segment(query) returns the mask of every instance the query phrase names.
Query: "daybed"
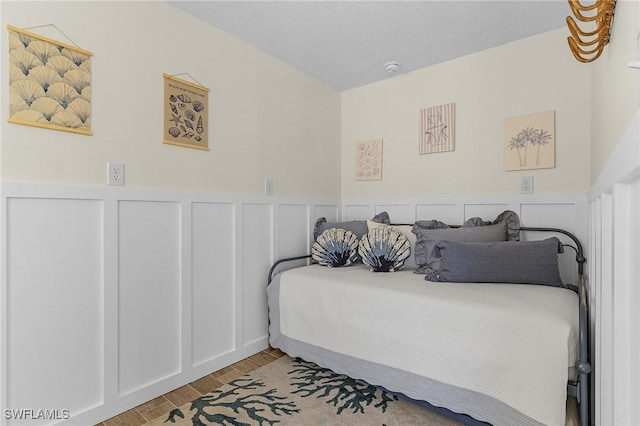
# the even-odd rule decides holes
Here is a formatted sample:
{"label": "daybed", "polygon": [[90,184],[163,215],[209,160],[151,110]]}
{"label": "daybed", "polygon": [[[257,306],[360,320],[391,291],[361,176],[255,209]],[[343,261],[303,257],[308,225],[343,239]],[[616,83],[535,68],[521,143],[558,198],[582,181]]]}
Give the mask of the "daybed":
{"label": "daybed", "polygon": [[[430,263],[437,257],[438,269],[430,282],[412,269],[373,273],[368,265],[358,263],[345,267],[329,267],[313,264],[295,268],[273,275],[278,265],[293,260],[307,259],[310,255],[284,259],[275,263],[269,273],[268,295],[270,344],[288,354],[401,394],[466,424],[521,425],[563,425],[573,412],[578,417],[575,406],[566,402],[575,398],[579,403],[579,423],[588,425],[589,409],[587,318],[586,292],[582,276],[584,259],[580,242],[571,234],[563,230],[542,228],[513,228],[514,215],[509,214],[507,234],[500,242],[468,242],[452,229],[437,221],[417,223],[412,227],[417,239],[411,241],[412,256],[416,255],[417,270],[424,273],[427,259]],[[519,242],[519,231],[556,232],[573,239],[578,269],[577,288],[560,283],[537,264],[549,262],[549,245],[556,252],[564,246],[556,237],[534,242]],[[485,234],[495,225],[476,220],[471,222],[478,232]],[[530,284],[532,273],[542,276],[538,285]],[[426,241],[439,232],[443,239]],[[427,231],[441,226],[449,230]],[[367,240],[361,232],[360,241]],[[479,282],[467,282],[476,277]]]}

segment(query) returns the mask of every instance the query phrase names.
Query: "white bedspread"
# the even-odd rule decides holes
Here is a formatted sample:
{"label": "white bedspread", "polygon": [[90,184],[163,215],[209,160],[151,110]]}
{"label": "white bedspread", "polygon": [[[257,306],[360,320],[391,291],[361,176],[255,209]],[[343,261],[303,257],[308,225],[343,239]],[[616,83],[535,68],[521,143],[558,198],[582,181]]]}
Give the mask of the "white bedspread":
{"label": "white bedspread", "polygon": [[280,281],[280,326],[283,335],[339,353],[396,368],[494,397],[544,425],[564,425],[566,389],[569,367],[574,365],[577,357],[578,303],[575,293],[564,289],[533,285],[437,283],[425,281],[423,276],[407,271],[388,273],[374,273],[361,266],[334,268],[313,265],[286,271]]}

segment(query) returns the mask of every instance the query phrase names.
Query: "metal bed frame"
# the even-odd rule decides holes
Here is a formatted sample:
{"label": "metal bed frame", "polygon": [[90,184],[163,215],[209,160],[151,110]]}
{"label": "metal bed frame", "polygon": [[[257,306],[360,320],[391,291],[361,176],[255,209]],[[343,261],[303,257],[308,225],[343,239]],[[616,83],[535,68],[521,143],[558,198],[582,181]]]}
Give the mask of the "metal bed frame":
{"label": "metal bed frame", "polygon": [[[567,382],[567,395],[575,397],[579,405],[580,426],[590,426],[590,391],[589,376],[592,370],[589,358],[589,312],[588,297],[584,275],[584,265],[586,261],[582,245],[575,235],[562,229],[542,227],[520,227],[520,231],[543,232],[553,232],[562,234],[568,237],[574,242],[575,246],[563,243],[562,246],[572,248],[576,253],[575,260],[578,266],[578,278],[577,289],[579,300],[579,357],[575,366],[578,373],[577,380]],[[297,260],[310,259],[311,254],[279,259],[269,269],[267,286],[271,283],[275,271],[280,264]]]}

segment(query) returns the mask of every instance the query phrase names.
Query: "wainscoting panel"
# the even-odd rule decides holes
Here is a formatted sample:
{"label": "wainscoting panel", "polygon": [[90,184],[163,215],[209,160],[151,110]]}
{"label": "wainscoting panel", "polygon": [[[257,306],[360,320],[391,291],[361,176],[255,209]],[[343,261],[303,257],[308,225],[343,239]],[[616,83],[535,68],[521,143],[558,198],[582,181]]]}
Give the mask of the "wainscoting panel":
{"label": "wainscoting panel", "polygon": [[273,262],[273,216],[274,206],[270,204],[243,204],[242,241],[243,253],[242,260],[243,276],[242,287],[243,315],[244,319],[242,341],[244,345],[260,340],[265,341],[268,333],[266,295],[266,273]]}
{"label": "wainscoting panel", "polygon": [[[370,218],[369,212],[373,211],[377,214],[383,211],[388,212],[392,223],[412,224],[417,220],[438,220],[451,225],[460,225],[470,218],[479,217],[486,221],[492,221],[505,210],[511,210],[518,213],[522,226],[562,228],[576,235],[586,249],[587,239],[587,200],[585,195],[550,196],[537,195],[533,196],[497,196],[441,197],[410,199],[394,199],[372,200],[369,205],[364,205],[363,200],[345,201],[342,206],[343,212],[349,216],[349,220],[353,220]],[[577,268],[575,264],[575,256],[565,255],[560,258],[561,275],[564,280],[572,283],[576,281]],[[522,233],[523,240],[544,238],[557,235],[563,242],[571,242],[570,238],[554,234],[530,233]],[[358,211],[362,216],[355,216]]]}
{"label": "wainscoting panel", "polygon": [[359,220],[369,218],[371,218],[375,215],[374,210],[374,205],[370,204],[366,201],[362,204],[362,200],[358,200],[361,202],[360,204],[354,202],[347,204],[343,204],[342,215],[343,220],[347,221],[354,220]]}
{"label": "wainscoting panel", "polygon": [[470,203],[464,205],[464,221],[475,217],[479,217],[486,221],[491,221],[495,219],[498,215],[506,210],[512,210],[510,203],[501,203],[479,203],[478,204]]}
{"label": "wainscoting panel", "polygon": [[119,201],[119,260],[118,310],[119,314],[119,393],[125,394],[150,385],[180,372],[181,366],[181,287],[180,204],[175,202],[139,201]]}
{"label": "wainscoting panel", "polygon": [[[583,247],[585,257],[588,255],[587,248],[588,239],[586,218],[583,212],[577,212],[573,203],[554,203],[541,204],[533,203],[524,203],[520,205],[520,216],[522,223],[531,224],[527,226],[560,228],[574,233],[579,239]],[[561,276],[564,282],[576,284],[575,279],[577,272],[577,266],[575,262],[575,253],[569,247],[566,249],[570,255],[559,256]],[[569,237],[555,234],[551,235],[545,233],[533,232],[526,232],[521,237],[523,241],[530,240],[537,240],[551,236],[557,237],[565,244],[575,245]]]}
{"label": "wainscoting panel", "polygon": [[589,240],[590,263],[588,263],[591,292],[591,322],[595,331],[591,362],[594,367],[592,381],[593,399],[595,403],[594,418],[595,425],[640,425],[640,366],[637,361],[640,357],[640,287],[640,212],[640,110],[635,116],[603,168],[590,194]]}
{"label": "wainscoting panel", "polygon": [[334,222],[338,220],[339,216],[339,210],[338,205],[313,205],[312,210],[310,226],[311,230],[312,231],[318,218],[325,217],[328,222]]}
{"label": "wainscoting panel", "polygon": [[[102,187],[70,187],[2,182],[0,186],[0,366],[0,407],[10,409],[48,409],[69,410],[70,419],[59,424],[95,424],[262,350],[268,346],[266,292],[267,273],[274,259],[283,255],[308,253],[312,226],[319,215],[334,221],[338,218],[339,201],[324,199],[295,199]],[[13,424],[2,415],[0,425]]]}
{"label": "wainscoting panel", "polygon": [[233,351],[235,347],[236,300],[235,257],[235,205],[231,203],[205,203],[200,202],[192,204],[192,296],[191,300],[192,312],[191,322],[193,331],[192,344],[193,365],[197,365]]}
{"label": "wainscoting panel", "polygon": [[3,305],[8,335],[3,337],[6,361],[9,367],[1,380],[7,384],[7,400],[0,404],[3,408],[65,408],[79,413],[103,403],[103,276],[102,202],[90,200],[36,198],[15,198],[6,200],[6,247],[7,267],[6,284],[7,306]]}
{"label": "wainscoting panel", "polygon": [[279,207],[277,224],[279,232],[278,249],[278,257],[286,257],[297,256],[308,253],[310,245],[309,240],[310,231],[314,225],[310,223],[309,216],[309,209],[307,205],[301,204],[280,204]]}
{"label": "wainscoting panel", "polygon": [[417,220],[438,220],[451,225],[460,225],[465,221],[473,217],[479,217],[486,221],[492,221],[505,210],[512,210],[519,215],[522,226],[546,226],[561,227],[577,234],[579,238],[586,242],[587,207],[586,196],[580,195],[552,196],[536,195],[524,196],[511,196],[428,197],[411,199],[391,199],[369,200],[369,204],[365,204],[365,200],[344,200],[342,204],[343,215],[349,220],[362,220],[384,211],[388,212],[392,223],[413,223]]}
{"label": "wainscoting panel", "polygon": [[416,204],[416,220],[439,220],[448,224],[461,224],[463,221],[459,210],[460,210],[458,205],[453,203],[447,203],[439,204],[433,203],[435,204]]}
{"label": "wainscoting panel", "polygon": [[576,212],[574,203],[561,203],[546,203],[542,204],[534,203],[521,203],[519,212],[522,223],[528,224],[528,226],[551,227],[560,228],[574,232],[579,233],[582,238],[584,243],[586,243],[586,225],[584,212]]}
{"label": "wainscoting panel", "polygon": [[[378,214],[382,212],[387,212],[393,223],[404,224],[410,224],[415,222],[415,208],[413,204],[405,204],[375,204],[375,214]],[[372,217],[368,217],[369,220]]]}

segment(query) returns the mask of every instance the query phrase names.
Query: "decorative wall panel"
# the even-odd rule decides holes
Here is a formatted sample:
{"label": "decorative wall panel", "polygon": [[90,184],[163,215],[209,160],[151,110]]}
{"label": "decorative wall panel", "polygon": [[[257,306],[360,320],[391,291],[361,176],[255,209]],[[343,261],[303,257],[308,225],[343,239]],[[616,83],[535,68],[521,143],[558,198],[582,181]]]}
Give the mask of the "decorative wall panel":
{"label": "decorative wall panel", "polygon": [[119,329],[119,390],[122,395],[147,386],[181,372],[181,329],[180,228],[180,205],[174,202],[120,201],[119,210],[119,254],[118,258],[119,272],[118,295]]}
{"label": "decorative wall panel", "polygon": [[[511,204],[506,202],[500,203],[493,203],[487,202],[476,204],[470,203],[464,205],[464,221],[474,217],[479,217],[486,221],[490,221],[496,218],[498,215],[506,210],[511,210]],[[519,213],[517,209],[515,213]]]}
{"label": "decorative wall panel", "polygon": [[308,253],[310,245],[309,238],[300,238],[300,235],[308,234],[313,225],[309,223],[309,219],[308,206],[296,204],[279,204],[278,224],[279,230],[279,240],[278,242],[280,257],[293,256],[297,256]]}
{"label": "decorative wall panel", "polygon": [[192,345],[193,364],[197,365],[234,350],[236,321],[235,314],[236,297],[235,252],[236,245],[235,234],[235,207],[233,203],[209,203],[200,202],[192,204],[192,229],[191,233],[192,245],[192,315],[191,319],[193,332]]}
{"label": "decorative wall panel", "polygon": [[310,227],[312,231],[318,218],[325,217],[329,222],[333,221],[337,221],[339,215],[339,211],[338,206],[334,205],[312,205],[312,213],[310,217]]}
{"label": "decorative wall panel", "polygon": [[48,408],[78,413],[99,405],[103,402],[103,234],[102,202],[91,200],[36,198],[8,198],[6,202],[6,247],[7,271],[4,295],[9,298],[0,310],[5,312],[7,336],[3,336],[4,347],[1,358],[7,362],[8,369],[2,381],[6,381],[9,407],[4,400],[0,405],[4,408]]}
{"label": "decorative wall panel", "polygon": [[453,203],[444,203],[440,204],[435,203],[431,204],[416,204],[416,220],[427,220],[436,219],[446,223],[461,223],[461,215],[458,206]]}
{"label": "decorative wall panel", "polygon": [[273,252],[273,206],[269,204],[244,204],[242,212],[242,277],[242,294],[244,318],[242,341],[245,344],[260,340],[266,341],[268,330],[268,319],[266,297],[266,289],[267,273],[274,259]]}
{"label": "decorative wall panel", "polygon": [[342,216],[343,220],[353,220],[367,218],[371,218],[375,215],[373,205],[367,204],[369,203],[363,204],[349,203],[351,204],[344,204]]}

